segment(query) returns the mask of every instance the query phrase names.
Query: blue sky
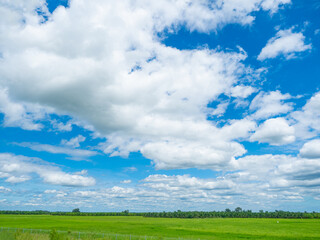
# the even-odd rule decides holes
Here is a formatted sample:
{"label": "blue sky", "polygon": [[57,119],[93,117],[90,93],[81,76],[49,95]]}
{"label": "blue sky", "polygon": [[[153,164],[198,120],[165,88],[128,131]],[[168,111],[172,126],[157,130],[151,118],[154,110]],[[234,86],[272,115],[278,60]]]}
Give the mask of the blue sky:
{"label": "blue sky", "polygon": [[142,0],[131,1],[75,0],[42,0],[24,1],[17,0],[0,4],[0,121],[0,209],[36,210],[71,210],[77,206],[83,211],[154,211],[191,210],[221,210],[239,206],[245,209],[264,210],[320,211],[320,88],[319,52],[320,34],[319,1],[285,0],[223,0],[219,1],[165,0],[153,2]]}

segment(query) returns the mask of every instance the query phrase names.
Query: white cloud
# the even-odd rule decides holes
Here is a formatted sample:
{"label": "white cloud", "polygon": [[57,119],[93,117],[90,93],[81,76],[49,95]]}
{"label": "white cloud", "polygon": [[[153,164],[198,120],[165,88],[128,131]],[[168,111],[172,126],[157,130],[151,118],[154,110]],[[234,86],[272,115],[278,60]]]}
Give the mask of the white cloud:
{"label": "white cloud", "polygon": [[230,189],[234,186],[233,182],[229,180],[219,179],[200,179],[195,177],[191,177],[188,175],[175,175],[173,176],[161,175],[151,175],[144,179],[145,185],[158,190],[162,189],[169,190],[177,190],[188,189],[188,191],[197,190],[221,190]]}
{"label": "white cloud", "polygon": [[13,191],[9,188],[3,187],[5,186],[0,186],[0,192],[10,192]]}
{"label": "white cloud", "polygon": [[250,105],[250,109],[251,111],[255,111],[253,115],[250,117],[252,117],[256,119],[266,119],[270,117],[276,116],[287,113],[293,109],[291,103],[288,103],[284,101],[293,98],[288,94],[282,94],[280,91],[276,90],[277,91],[265,92],[260,92],[252,101]]}
{"label": "white cloud", "polygon": [[79,186],[83,186],[83,187],[95,185],[95,179],[91,177],[87,177],[75,174],[71,174],[59,171],[51,171],[49,170],[43,173],[39,172],[40,177],[45,181],[43,182],[56,185],[68,186],[72,186],[76,187]]}
{"label": "white cloud", "polygon": [[95,191],[76,191],[71,194],[77,197],[93,197],[98,196],[98,193]]}
{"label": "white cloud", "polygon": [[78,172],[73,173],[75,174],[78,175],[87,175],[88,172],[89,171],[84,169]]}
{"label": "white cloud", "polygon": [[57,190],[45,190],[44,193],[47,194],[54,194],[58,192]]}
{"label": "white cloud", "polygon": [[205,146],[205,145],[189,142],[182,141],[180,142],[171,141],[169,142],[148,143],[142,147],[141,152],[145,157],[153,160],[157,169],[174,169],[178,168],[183,169],[196,167],[197,168],[211,168],[217,170],[223,169],[227,167],[229,163],[233,161],[235,156],[240,156],[246,152],[246,151],[241,144],[234,142],[213,142],[209,145]]}
{"label": "white cloud", "polygon": [[106,204],[111,208],[118,208],[122,209],[129,206],[133,209],[173,210],[180,209],[182,204],[187,209],[198,209],[202,207],[209,208],[214,204],[223,208],[227,205],[232,206],[246,206],[257,210],[263,208],[269,209],[284,204],[288,201],[302,201],[306,195],[316,198],[320,193],[317,187],[320,183],[319,161],[315,160],[310,160],[284,155],[270,155],[253,155],[238,159],[235,163],[237,171],[226,173],[210,178],[204,178],[194,177],[187,175],[167,175],[161,174],[151,175],[141,180],[139,184],[134,187],[123,187],[115,186],[108,188],[69,192],[63,196],[63,201],[67,204],[72,204],[76,200],[84,206],[94,203],[101,206]]}
{"label": "white cloud", "polygon": [[313,159],[314,158],[319,158],[320,160],[320,140],[318,139],[314,139],[316,140],[313,140],[306,142],[300,150],[300,156],[305,158],[309,158]]}
{"label": "white cloud", "polygon": [[299,138],[306,139],[311,138],[317,136],[320,132],[320,111],[319,113],[320,105],[320,94],[318,91],[315,95],[310,98],[300,111],[295,111],[290,114],[290,115],[296,122],[295,129],[296,127],[297,136],[299,136]]}
{"label": "white cloud", "polygon": [[212,115],[217,115],[219,117],[223,115],[226,111],[228,107],[229,103],[229,101],[224,101],[226,102],[223,102],[217,105],[217,107],[209,114]]}
{"label": "white cloud", "polygon": [[126,184],[128,184],[132,182],[131,180],[124,180],[122,181],[121,182],[121,183]]}
{"label": "white cloud", "polygon": [[250,141],[257,141],[260,143],[268,143],[272,145],[282,145],[291,143],[295,141],[295,131],[294,127],[290,126],[289,125],[287,121],[283,118],[272,118],[274,119],[269,119],[264,122],[256,131],[250,138]]}
{"label": "white cloud", "polygon": [[122,170],[125,172],[134,172],[138,170],[136,167],[126,167]]}
{"label": "white cloud", "polygon": [[[313,187],[320,187],[320,172],[319,168],[320,166],[319,159],[308,159],[298,158],[294,160],[296,161],[286,162],[279,165],[276,174],[283,177],[286,181],[286,182],[289,187],[292,187],[311,188],[307,190],[311,192]],[[307,189],[302,189],[305,190]]]}
{"label": "white cloud", "polygon": [[80,147],[80,143],[85,141],[87,139],[83,136],[81,135],[77,135],[79,136],[72,138],[69,140],[63,139],[61,142],[62,145],[65,145],[71,147],[76,148]]}
{"label": "white cloud", "polygon": [[263,1],[261,5],[262,5],[262,8],[266,10],[270,10],[272,14],[273,13],[275,12],[278,11],[279,7],[280,7],[285,4],[290,4],[291,2],[291,0],[267,0]]}
{"label": "white cloud", "polygon": [[278,57],[276,56],[282,55],[287,59],[289,59],[295,57],[297,53],[303,52],[312,48],[310,44],[306,45],[304,41],[305,41],[305,36],[301,33],[296,33],[292,32],[292,29],[289,29],[285,30],[281,30],[277,32],[276,36],[270,39],[267,44],[261,51],[258,57],[258,60],[262,61],[266,59],[273,58]]}
{"label": "white cloud", "polygon": [[89,150],[80,149],[76,149],[68,147],[51,145],[47,144],[31,143],[24,142],[26,143],[15,143],[15,145],[16,145],[29,148],[35,151],[52,153],[53,154],[65,154],[71,157],[70,158],[70,159],[75,160],[85,160],[93,156],[95,156],[99,154],[98,152]]}
{"label": "white cloud", "polygon": [[257,91],[258,90],[250,86],[236,85],[238,86],[233,87],[231,90],[231,96],[237,98],[246,98],[248,97],[253,93]]}
{"label": "white cloud", "polygon": [[55,119],[53,119],[49,122],[51,122],[53,129],[58,131],[63,132],[67,131],[68,132],[72,131],[72,123],[73,125],[72,121],[68,121],[67,123],[60,122]]}
{"label": "white cloud", "polygon": [[[234,168],[229,168],[229,172],[220,172],[209,178],[193,177],[189,175],[169,175],[159,174],[151,175],[139,181],[139,183],[124,187],[116,186],[111,186],[107,188],[96,188],[93,190],[86,189],[79,191],[68,188],[64,191],[54,190],[47,190],[43,192],[50,196],[41,196],[42,199],[36,201],[37,204],[46,204],[52,206],[61,206],[62,202],[64,206],[73,206],[77,203],[78,207],[86,207],[90,206],[97,207],[121,210],[128,208],[136,210],[154,211],[169,210],[177,210],[184,206],[183,210],[210,209],[214,203],[216,208],[224,209],[227,206],[235,207],[239,205],[243,207],[256,210],[262,209],[278,209],[279,206],[286,206],[288,201],[294,201],[299,202],[303,201],[305,197],[319,198],[320,174],[320,164],[319,159],[307,159],[300,156],[296,157],[288,155],[277,155],[268,154],[264,155],[250,155],[237,159],[232,163]],[[17,166],[11,166],[6,169],[17,169]],[[29,203],[36,203],[30,200]],[[122,183],[127,183],[130,181],[126,181]]]}
{"label": "white cloud", "polygon": [[277,195],[281,195],[287,192],[293,192],[301,196],[306,195],[316,197],[319,193],[312,188],[320,185],[319,160],[313,160],[287,155],[276,155],[266,154],[268,155],[252,156],[247,156],[238,160],[236,167],[243,170],[241,171],[242,175],[238,180],[239,182],[250,180],[261,183],[255,186],[264,186],[264,191],[267,192],[272,190],[276,191]]}
{"label": "white cloud", "polygon": [[6,177],[8,178],[4,181],[11,183],[18,183],[27,181],[31,179],[31,177],[27,175],[21,175],[19,176],[12,176]]}
{"label": "white cloud", "polygon": [[[135,187],[123,187],[115,186],[103,189],[78,191],[69,192],[64,196],[63,200],[67,205],[76,200],[84,206],[93,203],[104,205],[106,204],[113,208],[116,207],[123,209],[125,207],[131,206],[130,210],[134,208],[149,209],[151,206],[153,210],[166,206],[172,209],[176,210],[179,203],[183,202],[187,205],[196,204],[218,203],[225,204],[230,197],[231,196],[223,196],[223,193],[234,195],[239,192],[233,189],[234,185],[231,180],[224,180],[223,178],[215,179],[204,179],[192,177],[185,175],[175,175],[171,176],[163,175],[151,175],[144,179],[143,179],[139,185]],[[50,198],[52,202],[57,201],[59,199]],[[233,193],[230,192],[232,188]]]}
{"label": "white cloud", "polygon": [[0,178],[6,178],[6,181],[13,183],[23,182],[31,179],[31,175],[35,173],[46,183],[57,185],[68,186],[91,186],[95,184],[95,179],[91,177],[86,177],[76,174],[72,174],[64,172],[59,168],[51,165],[49,163],[42,161],[38,159],[21,156],[17,156],[12,154],[2,153],[0,155]]}
{"label": "white cloud", "polygon": [[[69,8],[60,7],[48,16],[48,21],[43,24],[43,17],[36,15],[35,7],[40,5],[46,13],[45,2],[40,0],[25,4],[23,0],[19,4],[11,3],[0,8],[7,15],[1,15],[1,20],[5,19],[0,32],[0,50],[3,56],[0,65],[0,86],[5,88],[10,99],[16,99],[22,104],[38,104],[51,107],[57,115],[69,115],[107,139],[104,151],[112,156],[128,156],[130,152],[140,151],[160,168],[203,167],[207,164],[212,168],[220,169],[245,152],[244,147],[233,140],[247,137],[254,127],[255,123],[246,120],[239,122],[228,122],[225,127],[219,128],[207,120],[207,104],[218,99],[219,95],[227,93],[243,79],[256,79],[257,72],[243,64],[246,55],[243,51],[233,52],[208,49],[180,50],[166,46],[161,42],[164,29],[173,32],[183,26],[192,31],[208,32],[217,30],[230,23],[245,25],[250,24],[254,21],[254,12],[262,10],[273,12],[288,1],[252,0],[243,1],[233,0],[212,2],[208,0],[195,1],[183,0],[173,1],[169,0],[157,1],[140,0],[136,1],[105,1],[101,0],[81,1],[71,1]],[[37,151],[45,151],[53,153],[65,153],[74,157],[92,156],[93,152],[77,149],[72,149],[42,144],[34,144],[29,147]],[[254,90],[243,85],[241,89],[235,87],[231,92],[235,97],[247,98]],[[70,125],[53,124],[56,128],[70,130]],[[197,151],[200,155],[196,159],[191,150]],[[241,125],[242,129],[235,128]]]}
{"label": "white cloud", "polygon": [[5,115],[3,125],[6,127],[19,127],[26,130],[41,130],[43,127],[43,125],[39,123],[36,123],[36,121],[45,118],[47,112],[49,112],[49,109],[45,109],[36,104],[23,104],[12,101],[9,99],[7,90],[0,87],[0,112]]}

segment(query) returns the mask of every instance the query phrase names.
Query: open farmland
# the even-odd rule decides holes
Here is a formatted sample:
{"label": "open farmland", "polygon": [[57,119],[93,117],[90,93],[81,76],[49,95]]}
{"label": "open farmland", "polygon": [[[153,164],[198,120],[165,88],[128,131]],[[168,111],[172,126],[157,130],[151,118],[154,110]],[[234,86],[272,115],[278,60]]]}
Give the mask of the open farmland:
{"label": "open farmland", "polygon": [[224,218],[202,219],[184,219],[162,218],[149,218],[132,216],[126,217],[105,216],[101,217],[97,216],[59,216],[37,215],[0,215],[0,226],[3,227],[32,229],[53,229],[65,231],[103,233],[130,234],[137,236],[151,236],[156,237],[152,239],[167,237],[171,238],[198,239],[320,239],[320,219],[250,219],[246,218],[242,219],[228,219]]}

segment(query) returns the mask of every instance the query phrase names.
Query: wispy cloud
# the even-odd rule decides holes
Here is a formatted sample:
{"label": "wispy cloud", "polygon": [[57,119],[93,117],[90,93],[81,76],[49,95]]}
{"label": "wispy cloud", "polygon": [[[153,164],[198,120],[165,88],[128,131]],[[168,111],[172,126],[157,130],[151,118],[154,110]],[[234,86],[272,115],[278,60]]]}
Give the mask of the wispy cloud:
{"label": "wispy cloud", "polygon": [[289,112],[294,109],[293,108],[292,103],[288,102],[292,97],[290,94],[282,94],[280,91],[276,90],[277,91],[264,92],[262,91],[257,94],[251,102],[250,106],[250,110],[254,112],[251,116],[252,117],[256,119],[265,119],[283,114],[285,114]]}
{"label": "wispy cloud", "polygon": [[137,168],[132,166],[133,167],[127,167],[123,168],[123,171],[126,172],[134,172],[138,170]]}
{"label": "wispy cloud", "polygon": [[283,56],[287,59],[293,58],[297,56],[297,54],[303,52],[312,48],[311,44],[305,44],[305,37],[302,32],[298,33],[294,33],[292,27],[291,29],[283,30],[278,31],[275,37],[271,38],[268,42],[266,46],[262,49],[258,57],[258,60],[262,61],[266,59],[275,58],[278,56]]}
{"label": "wispy cloud", "polygon": [[52,153],[53,154],[64,154],[69,156],[69,159],[74,160],[88,160],[90,157],[98,155],[99,153],[95,151],[72,148],[67,146],[57,146],[48,144],[32,143],[28,142],[24,142],[22,143],[14,143],[15,145],[29,148],[35,151]]}
{"label": "wispy cloud", "polygon": [[6,182],[15,183],[23,182],[31,179],[33,173],[37,174],[45,183],[57,185],[78,187],[83,186],[91,186],[95,184],[95,179],[91,177],[87,177],[77,174],[68,173],[64,172],[59,168],[39,159],[16,155],[4,153],[0,153],[0,178],[5,178]]}

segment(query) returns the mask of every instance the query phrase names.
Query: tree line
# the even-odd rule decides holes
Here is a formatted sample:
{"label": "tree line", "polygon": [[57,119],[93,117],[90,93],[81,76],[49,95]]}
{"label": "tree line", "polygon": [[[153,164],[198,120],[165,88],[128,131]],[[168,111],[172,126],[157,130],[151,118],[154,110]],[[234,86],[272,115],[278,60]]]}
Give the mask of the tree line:
{"label": "tree line", "polygon": [[172,212],[130,212],[127,210],[120,212],[80,212],[79,208],[74,209],[70,212],[56,211],[52,212],[52,211],[37,210],[33,211],[23,211],[1,210],[0,214],[25,215],[47,215],[70,216],[138,216],[147,217],[170,218],[287,218],[316,219],[320,219],[320,212],[295,212],[278,210],[272,211],[265,211],[261,210],[257,212],[254,212],[250,210],[243,210],[239,207],[234,210],[227,209],[223,211],[182,211],[180,210]]}

